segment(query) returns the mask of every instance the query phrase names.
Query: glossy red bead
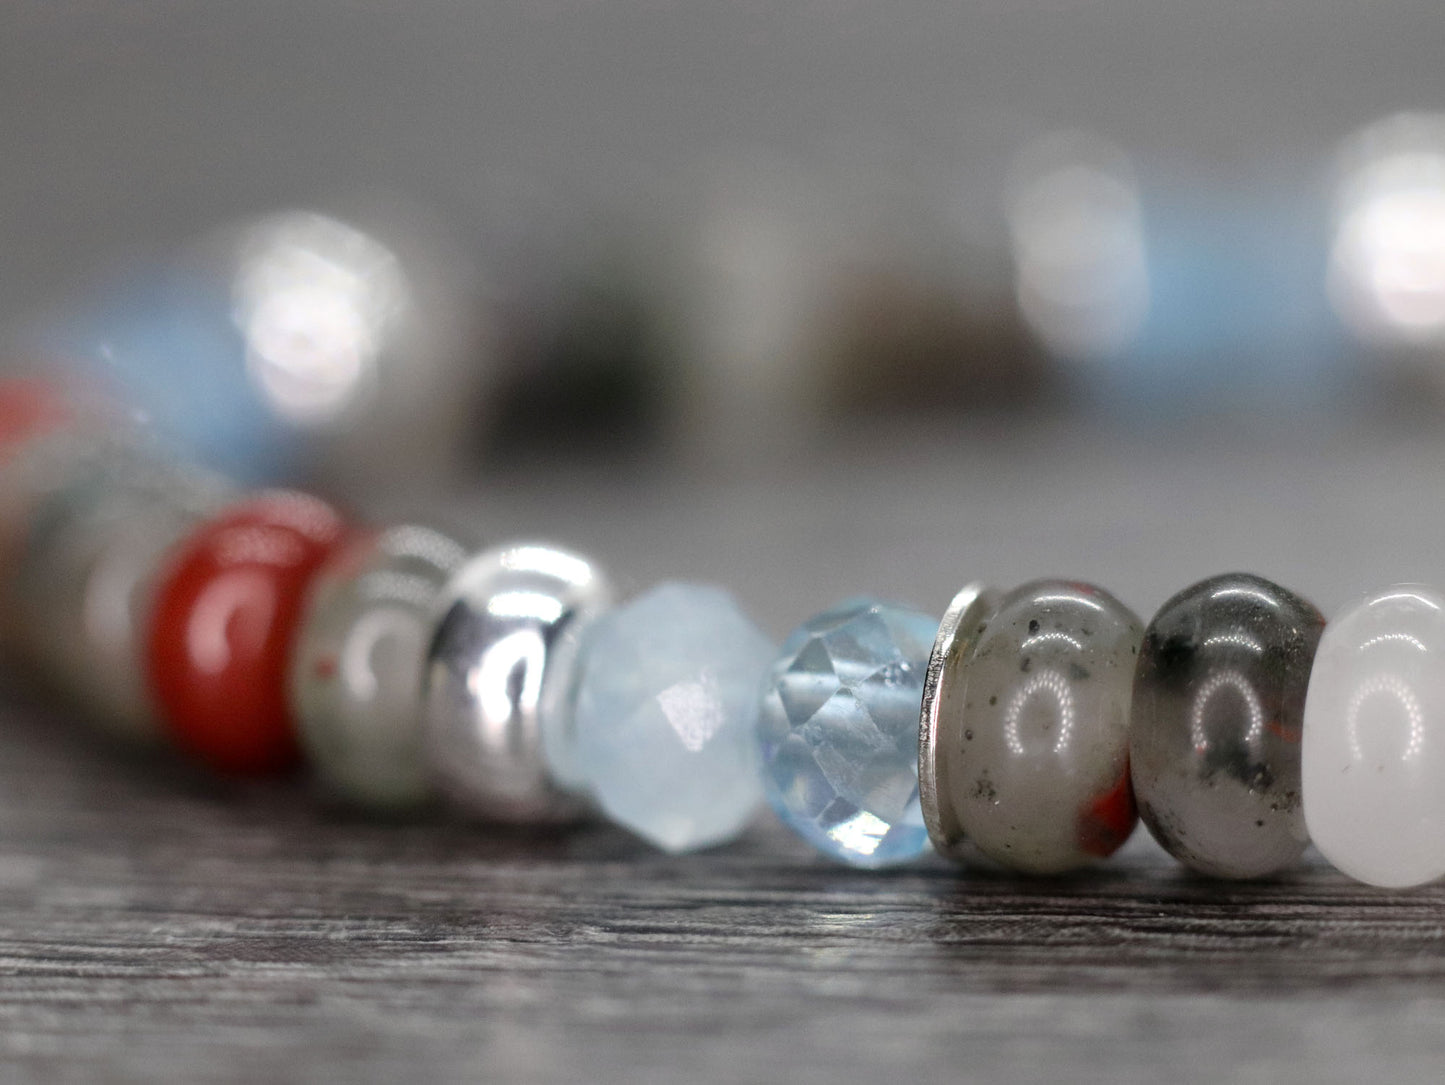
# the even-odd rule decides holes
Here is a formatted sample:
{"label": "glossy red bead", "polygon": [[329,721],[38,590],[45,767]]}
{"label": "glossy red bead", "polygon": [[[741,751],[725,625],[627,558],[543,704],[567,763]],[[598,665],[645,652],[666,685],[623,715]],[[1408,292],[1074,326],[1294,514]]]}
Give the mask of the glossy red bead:
{"label": "glossy red bead", "polygon": [[287,698],[288,665],[306,590],[314,574],[345,534],[343,519],[324,502],[296,492],[270,492],[234,504],[200,527],[174,551],[161,575],[148,638],[148,676],[167,729],[180,747],[220,772],[253,775],[282,771],[298,761],[299,751]]}

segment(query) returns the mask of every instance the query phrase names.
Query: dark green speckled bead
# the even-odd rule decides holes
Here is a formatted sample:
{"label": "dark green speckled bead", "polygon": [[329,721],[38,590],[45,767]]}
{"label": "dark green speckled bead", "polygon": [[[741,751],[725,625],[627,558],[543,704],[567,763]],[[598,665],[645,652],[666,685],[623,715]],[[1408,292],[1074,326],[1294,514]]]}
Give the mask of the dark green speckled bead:
{"label": "dark green speckled bead", "polygon": [[1248,878],[1269,875],[1295,863],[1308,842],[1301,801],[1301,739],[1305,697],[1314,655],[1325,619],[1310,603],[1272,582],[1248,574],[1227,574],[1199,582],[1166,602],[1147,629],[1136,669],[1130,735],[1131,775],[1141,818],[1159,843],[1188,867],[1215,877]]}

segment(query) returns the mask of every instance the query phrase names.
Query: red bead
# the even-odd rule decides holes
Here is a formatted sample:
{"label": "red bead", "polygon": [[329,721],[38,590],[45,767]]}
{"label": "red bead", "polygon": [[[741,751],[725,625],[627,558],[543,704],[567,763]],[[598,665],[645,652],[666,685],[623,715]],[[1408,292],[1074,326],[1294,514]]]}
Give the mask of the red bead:
{"label": "red bead", "polygon": [[312,576],[346,532],[340,515],[320,500],[293,492],[269,492],[235,504],[198,528],[176,549],[160,576],[148,639],[149,680],[167,728],[180,747],[220,772],[264,775],[294,766],[300,756],[286,693],[288,664],[305,593]]}

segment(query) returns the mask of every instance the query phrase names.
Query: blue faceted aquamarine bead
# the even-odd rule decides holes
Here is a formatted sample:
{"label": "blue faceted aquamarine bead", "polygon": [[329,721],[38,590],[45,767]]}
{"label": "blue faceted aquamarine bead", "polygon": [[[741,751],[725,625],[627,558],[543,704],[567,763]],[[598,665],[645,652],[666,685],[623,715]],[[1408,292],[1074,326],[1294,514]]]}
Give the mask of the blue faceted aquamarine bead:
{"label": "blue faceted aquamarine bead", "polygon": [[917,765],[919,718],[926,667],[939,622],[921,613],[865,598],[848,601],[804,624],[788,638],[764,688],[758,722],[766,795],[781,818],[825,854],[855,866],[875,868],[906,862],[924,853],[930,845],[920,808]]}
{"label": "blue faceted aquamarine bead", "polygon": [[596,620],[585,639],[568,759],[607,816],[665,850],[677,853],[722,843],[740,832],[760,804],[762,791],[753,736],[757,691],[773,655],[772,643],[746,618],[726,591],[708,586],[666,583]]}

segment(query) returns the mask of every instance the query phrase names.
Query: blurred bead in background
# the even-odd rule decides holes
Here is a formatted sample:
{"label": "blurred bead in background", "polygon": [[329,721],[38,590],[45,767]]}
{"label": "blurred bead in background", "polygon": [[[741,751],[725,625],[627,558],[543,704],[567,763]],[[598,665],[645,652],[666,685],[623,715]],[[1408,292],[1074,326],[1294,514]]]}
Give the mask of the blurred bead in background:
{"label": "blurred bead in background", "polygon": [[954,416],[964,420],[973,414],[1026,410],[1037,404],[1057,378],[1055,361],[1034,341],[1003,283],[977,271],[987,264],[987,254],[974,251],[936,215],[922,215],[863,238],[828,272],[818,324],[809,343],[815,366],[827,375],[827,391],[820,402],[837,435],[854,420],[870,416]]}
{"label": "blurred bead in background", "polygon": [[1346,142],[1330,179],[1300,162],[1266,179],[1172,171],[1096,134],[1013,123],[989,151],[998,167],[970,164],[946,184],[921,183],[891,159],[845,151],[794,155],[743,145],[701,156],[663,187],[666,197],[619,207],[542,194],[530,218],[471,235],[397,198],[279,211],[232,221],[166,256],[136,261],[41,324],[27,356],[44,358],[88,399],[147,425],[159,445],[246,484],[302,484],[364,508],[400,495],[419,511],[481,468],[646,458],[701,475],[751,472],[851,435],[872,416],[969,419],[1018,411],[1078,416],[1141,429],[1240,418],[1311,422],[1377,404],[1434,403],[1412,392],[1421,383],[1445,394],[1438,376],[1445,332],[1445,118],[1403,113],[1370,126]]}
{"label": "blurred bead in background", "polygon": [[1092,134],[1072,132],[1046,136],[1024,147],[1015,163],[1008,201],[1018,307],[1043,346],[1062,362],[1073,408],[1103,409],[1114,419],[1139,425],[1224,414],[1280,420],[1340,408],[1351,385],[1352,351],[1329,310],[1320,280],[1329,244],[1320,207],[1306,195],[1262,199],[1256,192],[1220,193],[1194,181],[1158,176],[1145,185],[1125,151]]}
{"label": "blurred bead in background", "polygon": [[1054,355],[1080,364],[1103,361],[1127,351],[1140,336],[1149,307],[1149,284],[1141,200],[1131,164],[1122,150],[1087,133],[1069,132],[1041,138],[1021,152],[1008,198],[1007,214],[1014,249],[1015,285],[1019,310],[1044,346]]}
{"label": "blurred bead in background", "polygon": [[839,223],[830,185],[795,161],[749,147],[721,160],[698,186],[676,226],[678,331],[676,372],[673,378],[671,431],[675,446],[699,469],[755,464],[808,446],[822,425],[825,374],[807,350],[808,337],[818,318],[825,271],[835,252]]}
{"label": "blurred bead in background", "polygon": [[400,203],[386,203],[348,220],[309,210],[283,211],[224,226],[175,257],[138,268],[40,334],[48,352],[125,404],[181,453],[245,482],[304,480],[347,496],[369,488],[443,477],[456,468],[477,387],[488,377],[490,318],[475,274],[451,251],[441,229]]}
{"label": "blurred bead in background", "polygon": [[1053,364],[1031,339],[1009,294],[1003,255],[974,243],[950,218],[947,195],[902,191],[876,163],[854,164],[847,158],[834,167],[741,148],[699,182],[675,229],[677,274],[676,374],[669,383],[675,444],[704,470],[767,464],[834,439],[848,439],[852,425],[869,416],[958,415],[1030,406],[1048,386]]}
{"label": "blurred bead in background", "polygon": [[1335,234],[1329,262],[1329,294],[1341,318],[1362,342],[1397,364],[1424,365],[1435,371],[1445,359],[1445,114],[1404,113],[1382,119],[1350,137],[1340,148],[1335,207]]}
{"label": "blurred bead in background", "polygon": [[508,283],[499,286],[498,325],[491,375],[471,411],[472,435],[468,450],[487,464],[512,464],[559,457],[631,455],[660,436],[676,360],[671,336],[676,307],[670,296],[660,248],[641,225],[618,234],[604,227],[578,224],[571,237],[560,240],[532,238],[532,251],[509,263]]}

